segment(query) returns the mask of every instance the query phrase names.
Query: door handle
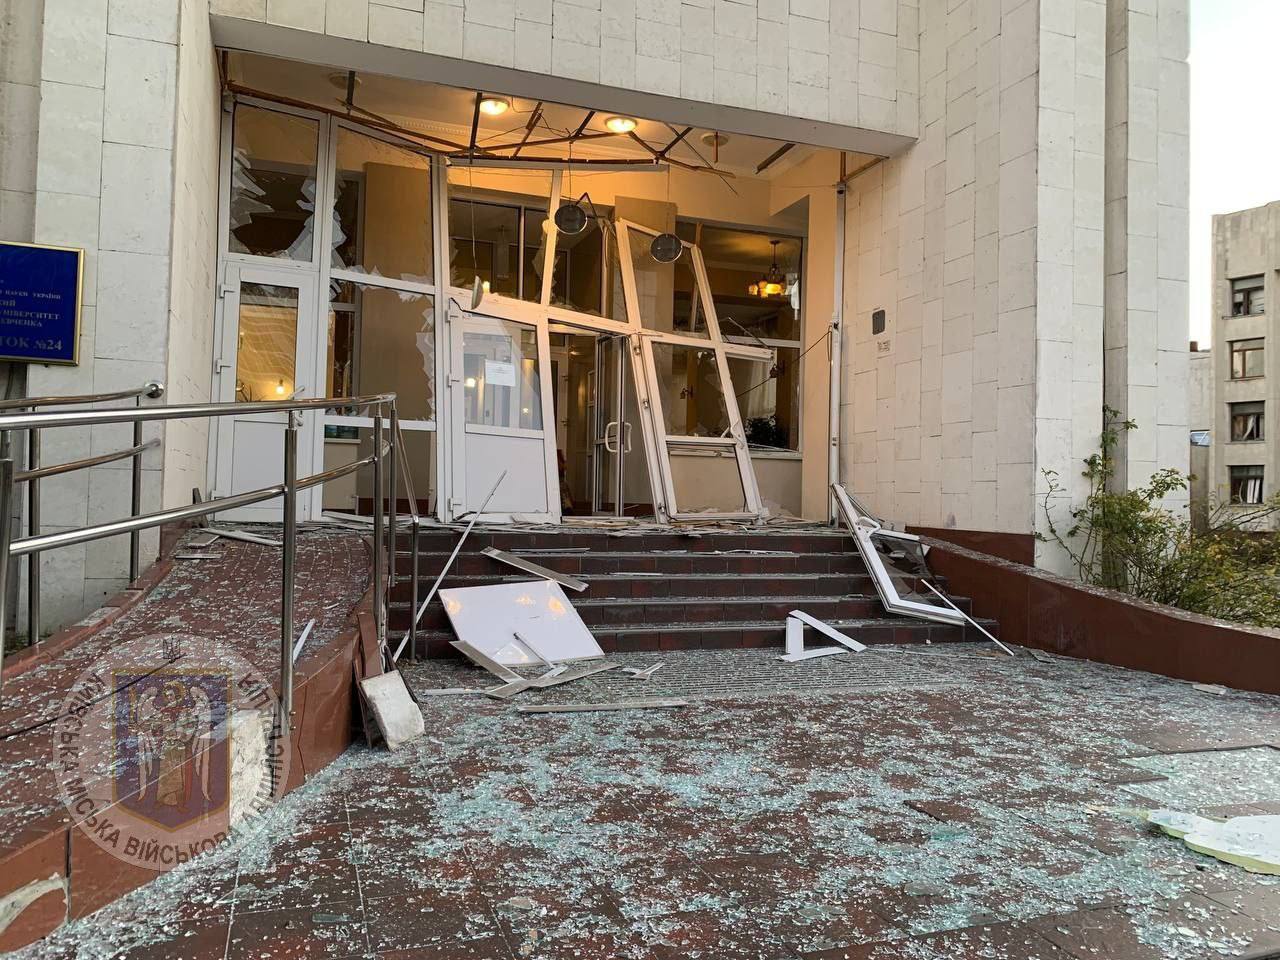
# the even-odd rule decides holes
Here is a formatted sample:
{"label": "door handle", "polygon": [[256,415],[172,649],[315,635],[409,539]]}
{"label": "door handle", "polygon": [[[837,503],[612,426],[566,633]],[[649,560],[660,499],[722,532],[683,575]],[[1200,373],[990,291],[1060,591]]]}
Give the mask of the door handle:
{"label": "door handle", "polygon": [[623,453],[631,453],[631,446],[632,424],[629,422],[624,422],[622,426],[624,427],[623,440]]}
{"label": "door handle", "polygon": [[608,423],[604,432],[603,441],[604,446],[607,452],[614,453],[618,453],[617,439],[619,422],[615,420]]}

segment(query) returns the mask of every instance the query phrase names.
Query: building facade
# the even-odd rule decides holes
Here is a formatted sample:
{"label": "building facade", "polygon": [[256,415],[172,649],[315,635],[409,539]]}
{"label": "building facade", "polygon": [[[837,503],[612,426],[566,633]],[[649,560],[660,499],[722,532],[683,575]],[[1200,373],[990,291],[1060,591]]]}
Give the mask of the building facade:
{"label": "building facade", "polygon": [[1208,495],[1211,507],[1220,505],[1244,514],[1276,492],[1277,446],[1269,434],[1267,420],[1280,400],[1276,385],[1280,379],[1273,348],[1278,332],[1267,299],[1276,295],[1276,271],[1280,263],[1280,202],[1213,218],[1212,315],[1214,368],[1213,385],[1212,483]]}
{"label": "building facade", "polygon": [[[1078,462],[1096,450],[1106,404],[1139,423],[1120,453],[1118,482],[1137,483],[1159,467],[1187,468],[1187,0],[103,0],[3,0],[0,240],[83,248],[87,252],[78,366],[11,365],[11,395],[87,393],[164,380],[170,403],[397,391],[407,454],[422,508],[446,520],[474,509],[505,470],[488,518],[563,522],[575,516],[828,518],[833,479],[898,524],[1031,537],[1081,489]],[[279,476],[277,422],[250,419],[169,423],[145,464],[144,509],[262,486]],[[51,619],[77,615],[122,585],[124,549],[111,539],[42,558]],[[110,466],[49,481],[42,493],[48,530],[124,516],[130,496],[122,472]],[[302,471],[317,472],[367,450],[372,426],[357,408],[307,416]],[[126,445],[123,428],[49,436],[48,462]],[[362,507],[371,491],[355,483],[304,497],[306,514]],[[1054,550],[1036,542],[1037,563],[1058,565]],[[679,238],[664,261],[655,238]],[[1046,506],[1050,475],[1063,487]]]}
{"label": "building facade", "polygon": [[1190,445],[1189,458],[1190,482],[1189,486],[1191,519],[1197,530],[1204,529],[1208,522],[1210,491],[1213,481],[1212,455],[1214,428],[1214,394],[1215,374],[1212,349],[1201,349],[1198,342],[1192,341],[1190,345],[1188,372],[1188,420]]}

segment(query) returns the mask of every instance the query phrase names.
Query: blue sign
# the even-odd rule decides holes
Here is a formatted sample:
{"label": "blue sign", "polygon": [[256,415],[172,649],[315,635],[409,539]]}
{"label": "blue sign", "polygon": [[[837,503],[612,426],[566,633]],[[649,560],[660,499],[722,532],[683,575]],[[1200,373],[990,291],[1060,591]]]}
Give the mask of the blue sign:
{"label": "blue sign", "polygon": [[79,328],[83,251],[78,249],[0,242],[0,359],[62,364],[78,364]]}

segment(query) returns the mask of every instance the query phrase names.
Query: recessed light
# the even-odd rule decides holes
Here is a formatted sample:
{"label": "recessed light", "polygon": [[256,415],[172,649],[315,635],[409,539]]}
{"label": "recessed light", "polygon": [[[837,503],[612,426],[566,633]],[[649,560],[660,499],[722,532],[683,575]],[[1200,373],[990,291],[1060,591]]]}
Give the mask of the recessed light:
{"label": "recessed light", "polygon": [[606,119],[605,124],[606,128],[610,131],[617,134],[625,134],[634,131],[637,126],[637,121],[633,118],[625,116],[612,116]]}
{"label": "recessed light", "polygon": [[480,102],[479,108],[482,113],[491,116],[498,116],[508,111],[511,105],[509,100],[504,97],[490,95],[486,95]]}

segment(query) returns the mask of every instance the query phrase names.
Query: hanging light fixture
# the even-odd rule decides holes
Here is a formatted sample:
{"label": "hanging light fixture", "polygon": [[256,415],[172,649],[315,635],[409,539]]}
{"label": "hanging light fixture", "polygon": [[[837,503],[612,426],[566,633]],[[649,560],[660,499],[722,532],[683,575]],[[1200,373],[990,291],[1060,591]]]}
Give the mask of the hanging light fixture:
{"label": "hanging light fixture", "polygon": [[509,100],[505,97],[493,95],[485,95],[481,100],[479,106],[480,112],[490,116],[498,116],[503,114],[509,110],[511,105]]}
{"label": "hanging light fixture", "polygon": [[781,240],[769,240],[772,248],[772,261],[769,270],[757,281],[748,286],[748,293],[753,296],[758,296],[762,298],[781,295],[786,292],[786,278],[779,268],[777,260],[777,248]]}
{"label": "hanging light fixture", "polygon": [[683,244],[678,236],[672,233],[663,233],[654,237],[651,243],[650,254],[657,263],[666,264],[673,263],[679,259],[683,251]]}
{"label": "hanging light fixture", "polygon": [[605,120],[605,126],[611,132],[618,134],[626,134],[632,132],[637,128],[638,124],[637,120],[628,116],[617,115],[609,117]]}

